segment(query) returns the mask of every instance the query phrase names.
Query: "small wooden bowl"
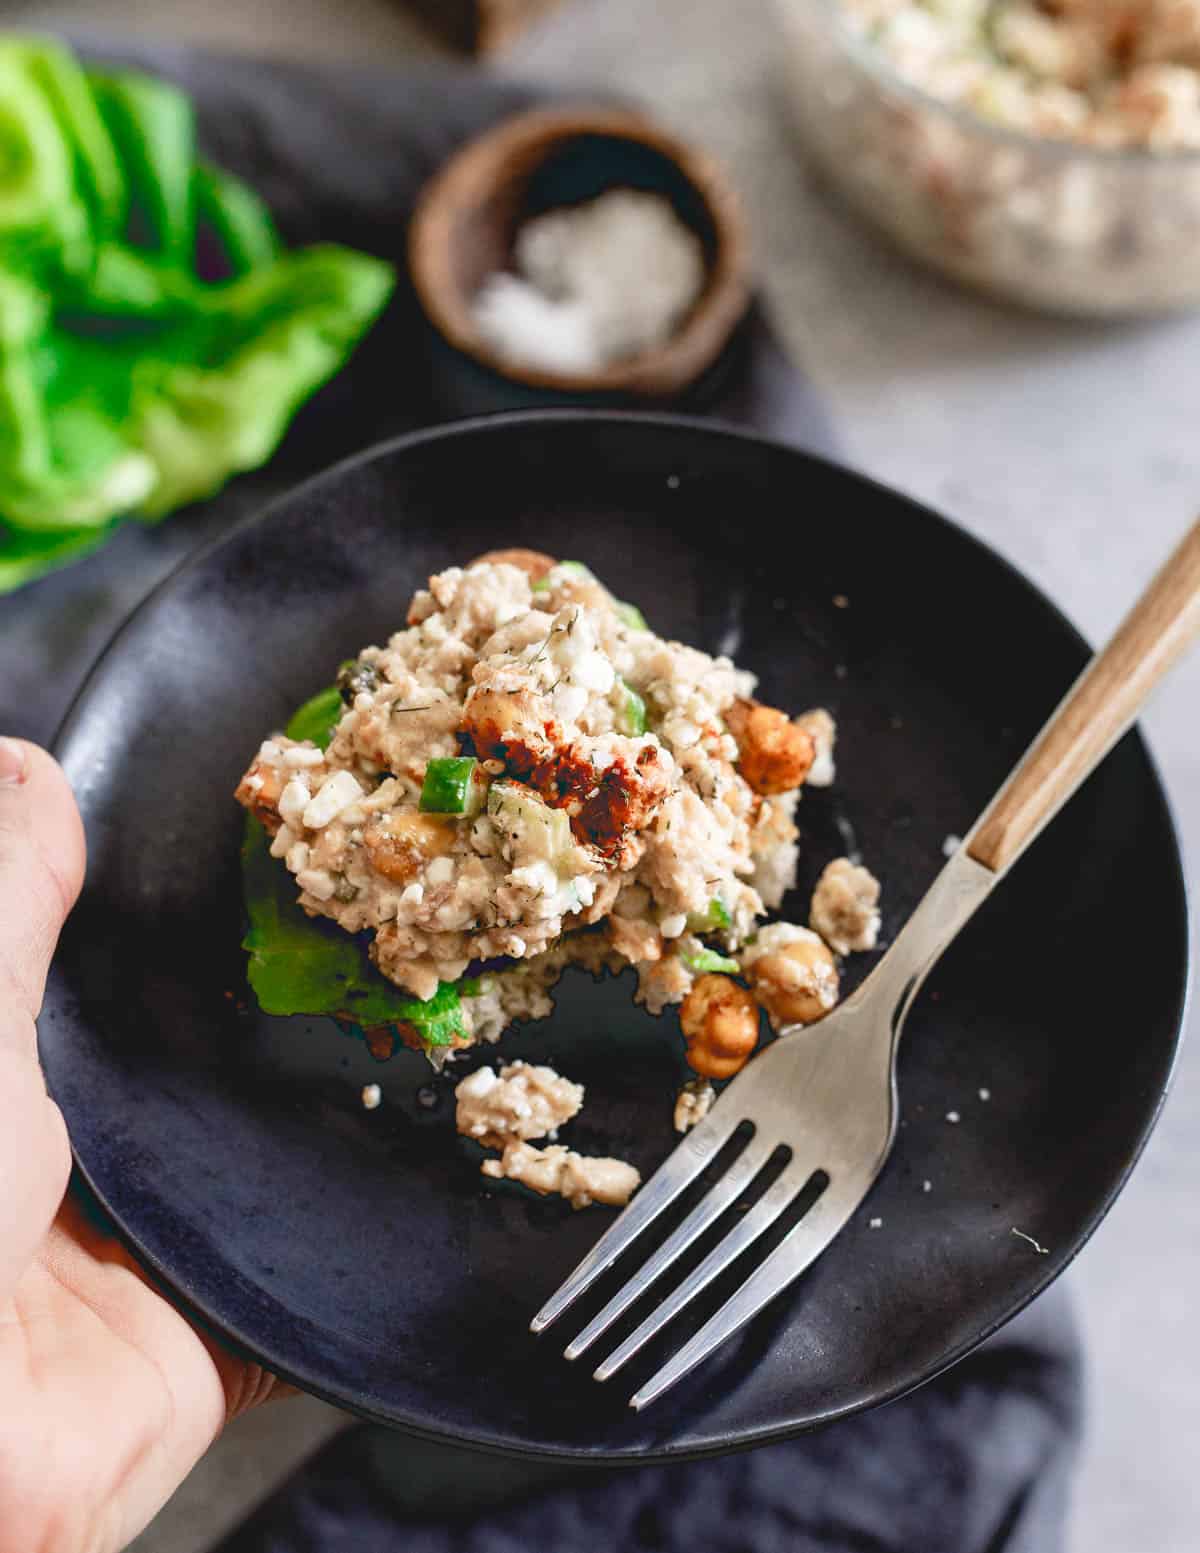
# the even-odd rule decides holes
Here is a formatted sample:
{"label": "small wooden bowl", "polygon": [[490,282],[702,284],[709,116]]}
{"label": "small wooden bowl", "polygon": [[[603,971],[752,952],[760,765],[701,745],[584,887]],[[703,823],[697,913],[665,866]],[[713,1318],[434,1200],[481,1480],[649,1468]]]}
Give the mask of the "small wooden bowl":
{"label": "small wooden bowl", "polygon": [[[668,399],[681,393],[715,363],[747,308],[750,291],[749,246],[744,218],[737,198],[715,163],[629,110],[577,107],[531,111],[506,121],[462,148],[427,186],[414,213],[409,235],[409,262],[416,293],[432,325],[452,347],[499,376],[543,393],[606,398]],[[470,304],[488,275],[511,266],[514,239],[521,224],[550,209],[581,203],[621,186],[666,196],[680,219],[701,238],[708,268],[704,290],[667,343],[591,373],[571,374],[521,366],[491,349],[480,336]]]}

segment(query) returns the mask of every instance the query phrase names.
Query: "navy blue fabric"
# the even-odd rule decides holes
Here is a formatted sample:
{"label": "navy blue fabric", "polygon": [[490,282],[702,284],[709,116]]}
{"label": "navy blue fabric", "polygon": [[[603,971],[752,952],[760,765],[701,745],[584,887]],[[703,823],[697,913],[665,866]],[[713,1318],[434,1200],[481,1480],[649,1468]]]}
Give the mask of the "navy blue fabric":
{"label": "navy blue fabric", "polygon": [[624,1553],[984,1553],[1057,1553],[1064,1545],[1069,1479],[1082,1412],[1079,1359],[1066,1293],[1059,1286],[953,1370],[899,1402],[798,1439],[726,1457],[672,1466],[604,1470],[513,1465],[360,1426],[333,1441],[221,1547],[219,1553],[561,1553],[619,1549]]}
{"label": "navy blue fabric", "polygon": [[[773,1553],[1051,1553],[1062,1546],[1066,1481],[1081,1417],[1079,1359],[1066,1297],[1056,1289],[958,1368],[906,1400],[802,1439],[698,1464],[603,1471],[510,1463],[360,1427],[334,1441],[224,1545],[224,1553],[594,1553],[599,1549]],[[91,52],[152,68],[181,82],[199,102],[203,146],[214,158],[250,178],[270,202],[291,241],[344,240],[402,262],[407,217],[424,178],[467,136],[531,100],[527,92],[464,74],[374,76],[219,58],[161,47],[95,48]],[[422,325],[410,292],[401,284],[395,303],[345,373],[307,408],[272,465],[154,530],[130,527],[104,553],[0,603],[0,729],[47,741],[96,653],[127,611],[187,552],[310,471],[382,437],[471,408],[430,398]],[[828,424],[812,389],[785,360],[756,311],[718,372],[693,396],[691,407],[745,422],[816,451],[831,451]]]}

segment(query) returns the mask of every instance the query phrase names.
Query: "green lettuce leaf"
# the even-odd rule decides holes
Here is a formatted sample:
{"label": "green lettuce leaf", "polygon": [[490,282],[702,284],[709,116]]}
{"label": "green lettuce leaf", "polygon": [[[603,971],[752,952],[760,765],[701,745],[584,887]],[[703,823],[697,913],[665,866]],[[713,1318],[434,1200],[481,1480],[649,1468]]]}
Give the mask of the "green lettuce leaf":
{"label": "green lettuce leaf", "polygon": [[314,695],[294,713],[285,730],[287,736],[298,741],[309,740],[322,749],[326,749],[331,740],[333,732],[345,708],[340,693],[336,687],[330,687]]}
{"label": "green lettuce leaf", "polygon": [[[0,40],[0,593],[99,545],[123,516],[155,522],[181,505],[214,494],[233,474],[259,466],[273,454],[297,408],[337,371],[384,305],[395,282],[392,267],[376,258],[329,244],[283,254],[269,212],[255,193],[230,174],[196,161],[193,106],[177,88],[146,76],[85,71],[66,48],[46,40]],[[215,246],[221,282],[202,279],[197,262],[203,238]]]}
{"label": "green lettuce leaf", "polygon": [[427,1046],[446,1046],[465,1034],[460,997],[478,990],[478,983],[442,984],[432,1000],[410,999],[372,965],[364,942],[325,919],[308,917],[297,903],[294,881],[280,862],[270,856],[268,837],[258,821],[248,816],[241,853],[245,901],[248,925],[242,946],[249,952],[247,979],[263,1012],[274,1015],[327,1015],[343,1017],[364,1028],[405,1023],[412,1025]]}
{"label": "green lettuce leaf", "polygon": [[[469,979],[443,984],[427,1002],[411,998],[374,968],[362,937],[352,936],[327,919],[310,918],[297,903],[295,882],[280,862],[270,856],[268,837],[258,821],[248,816],[242,848],[243,885],[248,924],[243,946],[249,953],[247,978],[264,1013],[339,1016],[362,1028],[406,1023],[414,1028],[426,1046],[449,1046],[465,1034],[460,998],[478,994],[479,982]],[[306,701],[285,725],[287,736],[326,748],[345,706],[336,687],[329,687]]]}

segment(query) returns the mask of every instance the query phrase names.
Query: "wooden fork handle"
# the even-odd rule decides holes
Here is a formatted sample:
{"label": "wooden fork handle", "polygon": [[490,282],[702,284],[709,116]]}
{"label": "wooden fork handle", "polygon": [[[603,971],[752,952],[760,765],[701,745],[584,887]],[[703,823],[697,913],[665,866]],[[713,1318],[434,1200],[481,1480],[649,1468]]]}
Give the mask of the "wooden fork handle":
{"label": "wooden fork handle", "polygon": [[1093,658],[967,837],[966,848],[972,858],[996,873],[1003,873],[1072,795],[1132,723],[1150,693],[1200,632],[1200,520],[1196,521],[1106,646]]}

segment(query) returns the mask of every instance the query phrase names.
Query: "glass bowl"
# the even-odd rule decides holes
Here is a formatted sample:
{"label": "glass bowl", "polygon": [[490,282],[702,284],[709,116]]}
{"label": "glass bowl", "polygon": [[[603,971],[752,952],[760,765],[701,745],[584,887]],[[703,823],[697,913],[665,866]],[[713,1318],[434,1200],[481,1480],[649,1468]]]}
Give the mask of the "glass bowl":
{"label": "glass bowl", "polygon": [[995,297],[1055,312],[1114,316],[1167,311],[1200,304],[1200,152],[1099,148],[1036,136],[992,124],[963,106],[942,102],[899,78],[882,55],[843,24],[835,0],[772,0],[783,46],[777,51],[788,107],[814,162],[857,209],[912,256]]}

